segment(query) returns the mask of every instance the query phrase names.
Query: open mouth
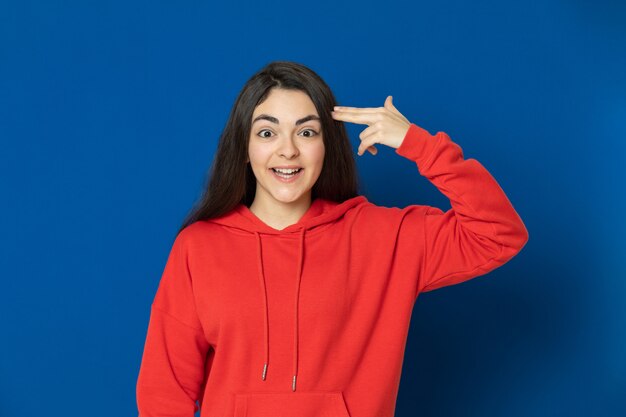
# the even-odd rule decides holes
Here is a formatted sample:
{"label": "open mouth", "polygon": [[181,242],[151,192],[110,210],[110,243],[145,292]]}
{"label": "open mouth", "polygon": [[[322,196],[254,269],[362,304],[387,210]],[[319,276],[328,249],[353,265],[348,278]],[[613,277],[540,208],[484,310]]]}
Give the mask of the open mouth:
{"label": "open mouth", "polygon": [[304,168],[300,168],[295,170],[279,170],[272,168],[271,169],[272,173],[273,171],[274,176],[282,180],[290,180],[300,176]]}

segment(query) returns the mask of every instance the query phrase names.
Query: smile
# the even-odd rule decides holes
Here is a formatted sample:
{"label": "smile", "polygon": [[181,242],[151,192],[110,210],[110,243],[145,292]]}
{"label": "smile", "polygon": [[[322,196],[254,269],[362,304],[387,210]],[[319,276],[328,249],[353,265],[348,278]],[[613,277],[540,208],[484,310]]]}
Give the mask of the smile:
{"label": "smile", "polygon": [[278,172],[271,168],[270,169],[274,178],[275,178],[280,181],[286,183],[294,182],[297,178],[301,177],[303,172],[304,168],[301,168],[297,171],[290,174],[282,173]]}

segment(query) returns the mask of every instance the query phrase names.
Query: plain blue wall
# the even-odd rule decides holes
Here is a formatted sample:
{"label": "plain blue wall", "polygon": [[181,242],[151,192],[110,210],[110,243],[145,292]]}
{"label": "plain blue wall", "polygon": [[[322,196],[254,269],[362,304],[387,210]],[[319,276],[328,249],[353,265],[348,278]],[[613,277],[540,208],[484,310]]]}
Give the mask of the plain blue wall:
{"label": "plain blue wall", "polygon": [[[623,2],[546,1],[542,2],[456,1],[422,2],[352,2],[221,4],[206,2],[157,2],[1,1],[0,7],[0,182],[1,187],[0,416],[136,416],[135,387],[152,300],[176,230],[200,192],[221,131],[238,91],[252,74],[271,60],[294,60],[309,66],[325,79],[342,105],[363,107],[382,106],[387,95],[393,95],[396,107],[411,121],[433,132],[444,131],[463,148],[465,157],[478,159],[500,183],[529,230],[530,240],[521,253],[499,269],[471,281],[420,295],[414,310],[397,405],[397,416],[626,416],[626,306],[624,153],[626,146],[626,7]],[[357,156],[366,196],[379,205],[429,204],[448,210],[450,202],[407,161],[380,144],[378,155]],[[356,150],[363,125],[347,125]]]}

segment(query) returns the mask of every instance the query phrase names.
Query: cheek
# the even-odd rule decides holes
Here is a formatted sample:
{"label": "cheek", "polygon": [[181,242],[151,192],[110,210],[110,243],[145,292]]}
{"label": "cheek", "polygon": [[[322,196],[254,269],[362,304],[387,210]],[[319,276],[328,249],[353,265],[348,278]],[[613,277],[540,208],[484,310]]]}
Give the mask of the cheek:
{"label": "cheek", "polygon": [[250,162],[253,166],[263,164],[267,161],[268,154],[267,149],[264,148],[251,143],[248,148],[248,157],[250,160]]}
{"label": "cheek", "polygon": [[320,146],[313,150],[311,154],[312,160],[319,167],[320,171],[324,161],[325,151],[323,144]]}

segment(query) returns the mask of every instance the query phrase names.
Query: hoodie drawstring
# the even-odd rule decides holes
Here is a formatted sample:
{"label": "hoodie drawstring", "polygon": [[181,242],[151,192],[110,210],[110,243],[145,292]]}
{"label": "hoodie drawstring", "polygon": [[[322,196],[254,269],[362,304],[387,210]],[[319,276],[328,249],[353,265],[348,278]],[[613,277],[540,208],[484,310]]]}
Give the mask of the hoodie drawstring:
{"label": "hoodie drawstring", "polygon": [[257,240],[257,256],[259,272],[259,278],[261,282],[261,286],[263,290],[264,310],[264,334],[265,356],[265,361],[262,375],[262,379],[265,381],[269,358],[269,353],[268,334],[269,330],[268,317],[267,294],[262,262],[261,244],[260,235],[256,230],[255,233]]}
{"label": "hoodie drawstring", "polygon": [[[298,355],[299,347],[298,343],[299,321],[298,315],[300,287],[302,272],[304,249],[304,240],[306,228],[302,227],[300,233],[299,251],[297,267],[297,284],[295,297],[294,320],[294,336],[293,359],[293,368],[292,391],[296,391],[296,380],[298,369]],[[262,380],[265,381],[269,363],[269,327],[268,312],[267,291],[263,268],[260,233],[255,231],[257,243],[257,262],[259,273],[259,277],[263,291],[264,307],[265,312],[264,317],[264,333],[265,359],[262,376]]]}

